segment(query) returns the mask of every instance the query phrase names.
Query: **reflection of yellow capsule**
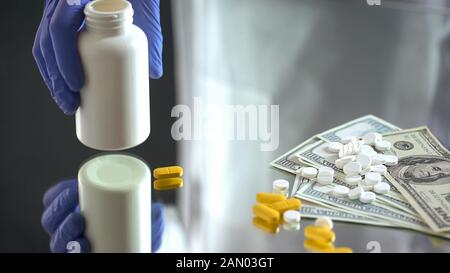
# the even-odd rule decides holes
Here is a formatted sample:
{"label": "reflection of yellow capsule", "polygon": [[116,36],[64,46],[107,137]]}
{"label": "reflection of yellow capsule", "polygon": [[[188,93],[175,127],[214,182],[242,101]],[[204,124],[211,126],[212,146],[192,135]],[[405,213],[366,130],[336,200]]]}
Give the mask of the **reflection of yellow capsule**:
{"label": "reflection of yellow capsule", "polygon": [[334,247],[333,243],[329,242],[326,242],[322,240],[316,240],[308,239],[304,241],[304,248],[310,251],[316,252],[320,252],[331,251]]}
{"label": "reflection of yellow capsule", "polygon": [[353,250],[351,248],[347,247],[335,247],[337,248],[333,248],[328,250],[323,251],[326,253],[353,253]]}
{"label": "reflection of yellow capsule", "polygon": [[183,179],[179,178],[169,178],[165,179],[159,179],[154,181],[154,189],[157,190],[167,190],[179,188],[183,186]]}
{"label": "reflection of yellow capsule", "polygon": [[262,219],[258,217],[254,217],[256,218],[253,218],[253,225],[254,225],[259,228],[266,232],[276,234],[274,233],[278,233],[279,229],[278,223],[272,223],[265,221]]}
{"label": "reflection of yellow capsule", "polygon": [[157,179],[163,179],[181,177],[183,174],[183,168],[179,166],[170,166],[168,167],[163,167],[154,169],[153,174],[154,178]]}
{"label": "reflection of yellow capsule", "polygon": [[264,204],[257,204],[253,206],[253,210],[254,216],[258,217],[262,219],[267,222],[274,223],[278,224],[278,223],[280,219],[280,213]]}
{"label": "reflection of yellow capsule", "polygon": [[304,230],[304,235],[307,239],[318,240],[316,241],[334,242],[335,240],[335,233],[330,229],[325,227],[311,226],[307,226]]}
{"label": "reflection of yellow capsule", "polygon": [[286,200],[286,196],[285,195],[272,193],[261,192],[256,195],[256,201],[260,203],[264,203],[269,204],[277,202]]}
{"label": "reflection of yellow capsule", "polygon": [[299,210],[301,206],[301,201],[298,199],[292,198],[294,199],[289,199],[282,201],[280,201],[270,204],[270,207],[276,210],[281,214],[288,210]]}

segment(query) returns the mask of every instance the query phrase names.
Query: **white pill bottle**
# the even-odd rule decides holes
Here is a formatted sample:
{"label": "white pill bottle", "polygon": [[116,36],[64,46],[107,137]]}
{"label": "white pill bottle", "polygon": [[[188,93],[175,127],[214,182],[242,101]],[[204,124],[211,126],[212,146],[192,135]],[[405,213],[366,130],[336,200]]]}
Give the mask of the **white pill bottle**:
{"label": "white pill bottle", "polygon": [[148,58],[148,44],[147,39],[143,31],[133,24],[133,10],[131,4],[124,0],[97,0],[86,4],[84,11],[86,16],[85,29],[79,34],[79,50],[85,76],[85,84],[80,92],[81,102],[76,114],[76,131],[78,139],[85,145],[93,149],[109,151],[121,150],[137,146],[146,140],[150,133],[150,112]]}

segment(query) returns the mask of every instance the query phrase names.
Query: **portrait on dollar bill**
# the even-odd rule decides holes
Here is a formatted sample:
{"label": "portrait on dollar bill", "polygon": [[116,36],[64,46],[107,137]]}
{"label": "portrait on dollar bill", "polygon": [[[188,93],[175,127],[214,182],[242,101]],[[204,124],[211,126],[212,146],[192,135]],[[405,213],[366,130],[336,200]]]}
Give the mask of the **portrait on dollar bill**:
{"label": "portrait on dollar bill", "polygon": [[409,184],[420,184],[437,185],[450,184],[450,159],[441,156],[427,155],[415,155],[402,158],[398,161],[398,165],[388,168],[392,176]]}

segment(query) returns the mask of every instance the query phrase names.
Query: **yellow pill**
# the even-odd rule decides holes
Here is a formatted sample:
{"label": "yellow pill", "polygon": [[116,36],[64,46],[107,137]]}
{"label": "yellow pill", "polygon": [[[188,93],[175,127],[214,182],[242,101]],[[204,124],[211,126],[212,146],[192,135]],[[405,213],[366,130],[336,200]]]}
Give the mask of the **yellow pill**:
{"label": "yellow pill", "polygon": [[307,226],[304,230],[304,236],[308,239],[316,240],[317,241],[334,242],[335,240],[335,233],[330,229],[325,227],[311,226]]}
{"label": "yellow pill", "polygon": [[273,203],[286,200],[286,196],[285,195],[272,193],[261,192],[256,195],[256,201],[260,203],[270,204]]}
{"label": "yellow pill", "polygon": [[183,174],[183,168],[179,166],[171,166],[167,167],[163,167],[154,169],[153,174],[154,178],[157,179],[161,179],[174,178],[181,177]]}
{"label": "yellow pill", "polygon": [[271,204],[270,207],[276,210],[281,214],[288,210],[299,210],[301,206],[301,201],[298,199],[292,198],[294,199],[288,199],[283,201],[279,201]]}
{"label": "yellow pill", "polygon": [[333,248],[328,250],[323,251],[326,253],[353,253],[353,250],[351,248],[347,247],[335,247],[337,248]]}
{"label": "yellow pill", "polygon": [[253,210],[254,216],[258,217],[269,223],[274,223],[278,224],[280,219],[280,213],[277,211],[264,204],[257,204],[253,206]]}
{"label": "yellow pill", "polygon": [[279,227],[277,223],[272,223],[265,221],[262,219],[258,217],[254,217],[256,218],[253,218],[253,225],[254,225],[259,228],[266,232],[274,234],[279,232]]}
{"label": "yellow pill", "polygon": [[154,181],[154,189],[157,190],[167,190],[179,188],[183,186],[183,179],[179,178],[169,178],[165,179],[159,179]]}
{"label": "yellow pill", "polygon": [[334,247],[333,243],[329,242],[325,242],[321,240],[316,240],[308,239],[304,241],[304,248],[310,251],[319,252],[323,252],[332,250]]}

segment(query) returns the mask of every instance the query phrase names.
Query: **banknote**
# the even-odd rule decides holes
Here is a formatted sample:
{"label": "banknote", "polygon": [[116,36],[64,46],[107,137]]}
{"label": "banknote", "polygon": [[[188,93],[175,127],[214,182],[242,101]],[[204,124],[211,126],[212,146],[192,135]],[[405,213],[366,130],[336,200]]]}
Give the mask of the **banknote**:
{"label": "banknote", "polygon": [[360,118],[351,121],[336,127],[328,130],[318,135],[319,138],[328,142],[341,142],[342,138],[352,136],[361,137],[366,134],[370,132],[377,132],[381,134],[400,130],[400,128],[390,123],[375,116],[371,115],[367,115]]}
{"label": "banknote", "polygon": [[389,168],[386,177],[402,194],[411,204],[433,231],[437,232],[450,231],[450,153],[432,134],[426,126],[412,129],[405,130],[385,135],[384,139],[389,140],[392,144],[392,148],[390,152],[396,155],[399,159],[398,164]]}

